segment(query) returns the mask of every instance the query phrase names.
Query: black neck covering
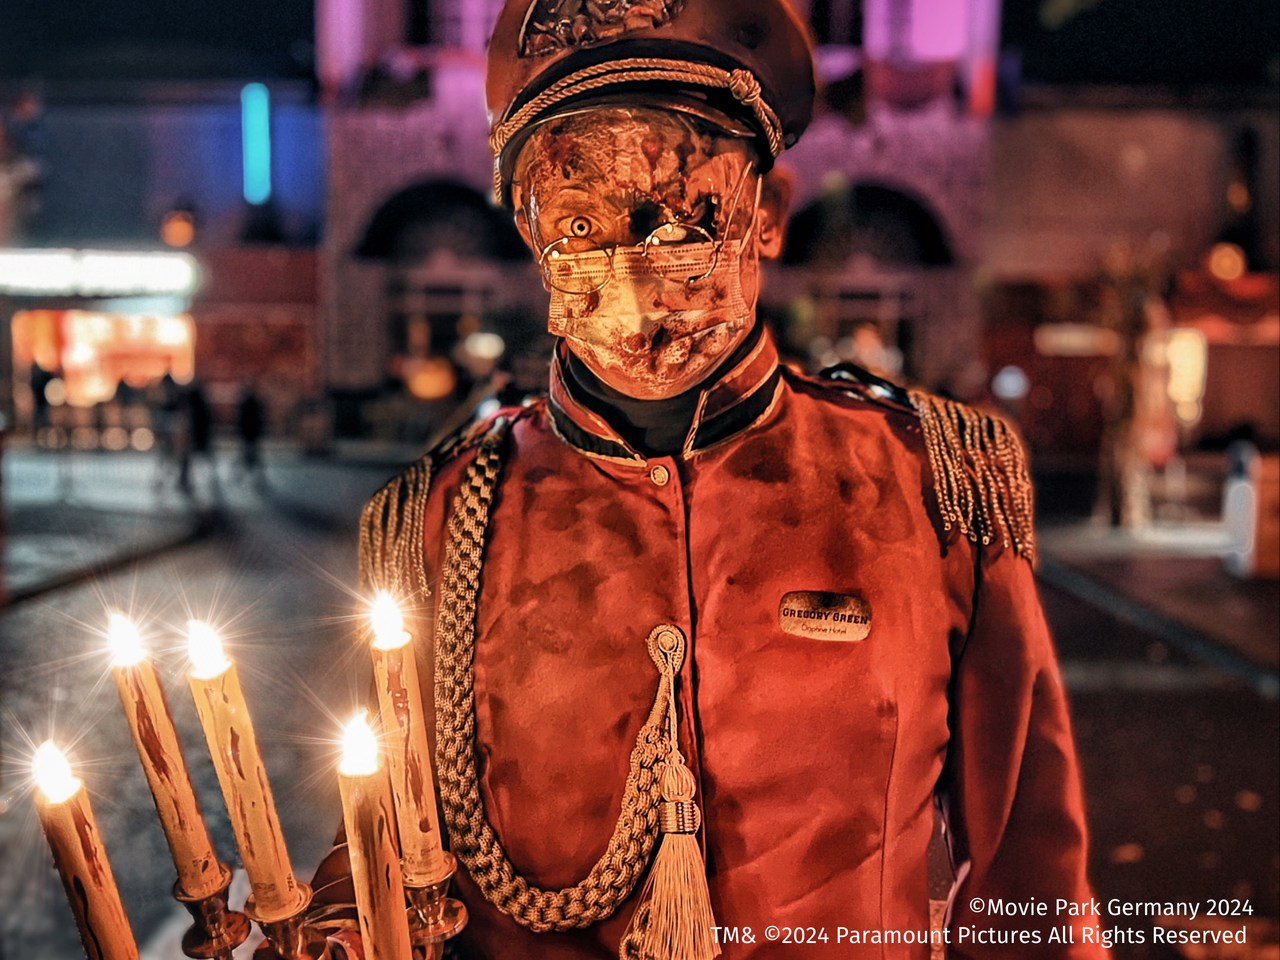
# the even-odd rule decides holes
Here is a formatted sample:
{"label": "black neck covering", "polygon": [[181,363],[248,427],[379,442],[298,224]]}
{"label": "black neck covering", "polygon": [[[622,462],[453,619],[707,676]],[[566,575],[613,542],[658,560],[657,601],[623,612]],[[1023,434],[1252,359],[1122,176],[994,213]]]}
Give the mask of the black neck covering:
{"label": "black neck covering", "polygon": [[673,397],[659,400],[638,400],[621,393],[599,380],[571,350],[567,351],[568,360],[566,372],[576,398],[587,407],[604,418],[630,446],[646,457],[675,455],[681,452],[692,425],[702,391],[717,378],[737,364],[756,344],[761,334],[761,325],[758,320],[743,343],[703,381],[686,391]]}

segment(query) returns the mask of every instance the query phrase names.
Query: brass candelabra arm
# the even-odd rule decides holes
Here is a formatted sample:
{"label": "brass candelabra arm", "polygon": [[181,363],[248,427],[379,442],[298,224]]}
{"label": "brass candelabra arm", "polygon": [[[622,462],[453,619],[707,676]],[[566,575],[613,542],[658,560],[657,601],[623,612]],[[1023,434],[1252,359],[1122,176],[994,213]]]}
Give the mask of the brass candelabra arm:
{"label": "brass candelabra arm", "polygon": [[232,960],[232,950],[247,939],[250,931],[249,921],[245,914],[228,909],[228,894],[232,873],[224,864],[220,866],[225,879],[221,887],[211,895],[199,898],[188,897],[183,891],[180,882],[174,887],[174,897],[191,913],[193,924],[182,937],[182,948],[185,955],[198,960]]}
{"label": "brass candelabra arm", "polygon": [[404,884],[407,900],[410,937],[417,953],[419,947],[428,959],[439,955],[439,945],[457,935],[468,923],[468,914],[465,906],[461,901],[447,896],[451,880],[456,871],[456,858],[446,850],[444,854],[447,872],[439,877],[421,884],[413,884],[407,877]]}
{"label": "brass candelabra arm", "polygon": [[308,922],[306,915],[313,894],[308,884],[298,883],[302,893],[302,903],[296,913],[282,919],[266,920],[256,913],[253,897],[246,903],[245,914],[259,926],[271,947],[281,960],[333,960],[325,935]]}

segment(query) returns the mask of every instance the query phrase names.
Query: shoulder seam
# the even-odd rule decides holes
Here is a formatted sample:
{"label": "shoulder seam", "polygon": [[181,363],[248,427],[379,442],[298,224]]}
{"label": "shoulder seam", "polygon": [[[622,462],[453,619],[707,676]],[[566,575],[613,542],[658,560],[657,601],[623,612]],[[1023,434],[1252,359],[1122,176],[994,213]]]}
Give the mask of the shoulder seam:
{"label": "shoulder seam", "polygon": [[844,396],[876,405],[890,411],[914,415],[918,413],[903,389],[892,383],[876,378],[851,364],[841,364],[823,370],[817,376],[806,375],[787,368],[787,373],[800,383],[823,390],[833,390]]}
{"label": "shoulder seam", "polygon": [[545,402],[545,397],[535,396],[522,405],[504,407],[485,417],[476,417],[461,424],[431,447],[424,456],[430,459],[432,470],[438,469],[446,463],[480,444],[498,419],[504,420],[510,425],[535,413]]}

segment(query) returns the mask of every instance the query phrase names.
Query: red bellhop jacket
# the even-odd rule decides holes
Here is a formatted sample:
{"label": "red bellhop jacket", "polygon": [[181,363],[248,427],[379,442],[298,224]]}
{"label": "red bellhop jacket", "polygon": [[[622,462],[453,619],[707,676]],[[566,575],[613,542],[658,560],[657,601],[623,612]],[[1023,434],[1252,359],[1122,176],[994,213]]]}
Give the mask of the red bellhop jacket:
{"label": "red bellhop jacket", "polygon": [[[515,868],[537,887],[555,890],[581,881],[604,850],[617,820],[635,736],[652,708],[658,676],[644,643],[654,625],[677,624],[690,642],[678,685],[681,749],[698,781],[707,871],[717,925],[751,929],[755,943],[725,943],[723,957],[929,957],[928,945],[837,942],[838,932],[929,931],[926,854],[940,797],[959,881],[951,897],[949,957],[1105,957],[1101,947],[1048,941],[1071,918],[1054,916],[1054,900],[1088,901],[1082,800],[1062,683],[1028,561],[1006,546],[979,547],[942,525],[918,415],[871,389],[805,378],[783,369],[767,334],[747,358],[706,390],[683,455],[646,459],[575,398],[557,358],[549,399],[520,412],[510,432],[491,515],[475,623],[476,748],[484,809]],[[532,934],[487,903],[461,866],[453,887],[472,917],[458,944],[464,957],[569,959],[614,957],[638,891],[607,922],[565,934]],[[814,639],[783,628],[782,597],[800,590],[860,599],[871,615],[865,639]],[[436,461],[424,521],[428,576],[438,586],[449,509],[475,445],[463,443]],[[1049,916],[1013,920],[971,910],[972,900],[1049,901]],[[797,946],[766,941],[767,926],[824,930],[829,941]],[[1000,930],[1038,931],[1039,942],[999,945]],[[321,887],[344,859],[340,852],[316,877]],[[420,643],[425,679],[432,645]]]}

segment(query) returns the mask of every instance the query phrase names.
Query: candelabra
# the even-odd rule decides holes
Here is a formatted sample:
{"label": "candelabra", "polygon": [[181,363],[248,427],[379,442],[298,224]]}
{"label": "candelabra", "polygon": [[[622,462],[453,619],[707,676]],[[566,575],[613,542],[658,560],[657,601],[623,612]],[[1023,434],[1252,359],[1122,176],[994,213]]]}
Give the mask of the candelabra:
{"label": "candelabra", "polygon": [[306,922],[306,913],[313,897],[309,884],[298,882],[302,905],[296,912],[283,918],[269,919],[257,915],[253,899],[246,904],[245,913],[258,925],[276,953],[283,960],[332,960],[326,937],[314,927]]}
{"label": "candelabra", "polygon": [[185,955],[200,960],[232,960],[232,951],[247,939],[250,931],[249,921],[245,914],[228,909],[228,893],[232,871],[219,864],[225,880],[218,890],[204,897],[190,897],[184,894],[180,881],[174,888],[174,897],[191,913],[193,924],[182,937],[182,948]]}
{"label": "candelabra", "polygon": [[[440,944],[458,934],[467,925],[468,915],[465,905],[447,895],[451,880],[456,870],[456,858],[450,853],[445,851],[444,856],[447,871],[439,879],[421,886],[411,886],[406,883],[405,890],[410,905],[409,914],[410,937],[415,946],[429,947]],[[431,957],[431,951],[427,950],[427,956]]]}
{"label": "candelabra", "polygon": [[[136,625],[124,614],[112,613],[107,627],[114,653],[112,669],[178,875],[173,894],[194,920],[182,939],[183,953],[196,960],[230,960],[256,922],[279,960],[344,960],[345,952],[306,917],[314,894],[293,872],[236,667],[213,628],[199,620],[188,623],[189,684],[244,866],[254,891],[241,913],[228,907],[231,872],[214,853],[186,767],[160,679]],[[393,600],[384,594],[375,604],[374,666],[381,707],[380,727],[388,733],[387,765],[382,763],[382,749],[363,712],[347,728],[339,777],[360,933],[367,960],[402,960],[441,957],[443,942],[457,935],[469,920],[465,905],[447,895],[457,860],[443,848],[412,639]],[[137,960],[138,952],[83,786],[56,745],[46,742],[33,759],[37,809],[89,957],[104,960]]]}

